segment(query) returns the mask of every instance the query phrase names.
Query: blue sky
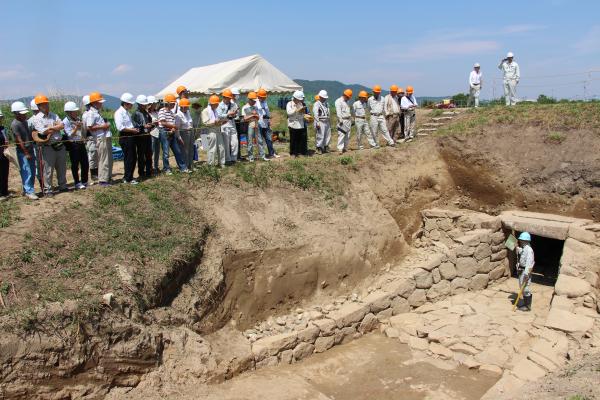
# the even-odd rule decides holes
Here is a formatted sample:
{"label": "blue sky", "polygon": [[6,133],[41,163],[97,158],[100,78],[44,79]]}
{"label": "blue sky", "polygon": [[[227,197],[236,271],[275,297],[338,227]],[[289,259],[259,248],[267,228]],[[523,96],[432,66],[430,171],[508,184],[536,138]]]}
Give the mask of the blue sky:
{"label": "blue sky", "polygon": [[[190,68],[259,53],[292,78],[337,80],[348,83],[413,85],[417,95],[447,95],[466,90],[468,74],[474,62],[481,62],[484,75],[484,97],[492,97],[492,79],[501,77],[495,66],[508,50],[513,51],[522,71],[520,94],[529,97],[542,93],[559,97],[575,97],[584,95],[583,80],[588,79],[586,95],[600,95],[600,1],[555,0],[539,1],[385,1],[234,1],[112,1],[31,0],[24,2],[4,2],[0,44],[0,99],[24,96],[40,92],[81,94],[96,90],[115,95],[125,92],[153,94]],[[599,71],[586,75],[577,73],[589,70]],[[496,95],[500,89],[499,80],[496,85]],[[543,78],[550,75],[567,76]]]}

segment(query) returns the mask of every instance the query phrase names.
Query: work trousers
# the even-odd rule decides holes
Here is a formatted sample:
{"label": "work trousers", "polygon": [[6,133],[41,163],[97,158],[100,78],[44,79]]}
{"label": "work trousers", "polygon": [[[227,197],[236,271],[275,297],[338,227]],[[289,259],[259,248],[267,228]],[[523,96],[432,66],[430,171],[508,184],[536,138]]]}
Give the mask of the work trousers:
{"label": "work trousers", "polygon": [[367,140],[371,147],[376,147],[377,145],[376,141],[376,137],[372,134],[368,123],[365,118],[355,117],[355,121],[357,133],[357,144],[359,149],[363,149],[362,141],[363,135]]}
{"label": "work trousers", "polygon": [[10,163],[7,157],[5,157],[3,153],[5,148],[0,147],[0,197],[7,196],[8,194],[8,183],[9,169]]}
{"label": "work trousers", "polygon": [[316,133],[316,147],[326,151],[330,143],[331,135],[331,129],[329,120],[324,121],[315,121]]}
{"label": "work trousers", "polygon": [[517,97],[516,91],[517,81],[513,79],[508,79],[510,80],[504,80],[503,84],[504,88],[505,103],[508,106],[516,105],[518,100]]}
{"label": "work trousers", "polygon": [[290,141],[290,155],[294,156],[301,155],[308,155],[307,140],[307,131],[306,127],[299,129],[289,127]]}
{"label": "work trousers", "polygon": [[237,160],[241,160],[242,159],[241,152],[242,154],[241,135],[243,134],[247,134],[247,132],[244,132],[244,125],[248,126],[246,125],[248,124],[244,124],[241,122],[237,122],[237,120],[235,124],[237,135],[238,145],[238,149]]}
{"label": "work trousers", "polygon": [[392,139],[392,140],[396,140],[400,138],[399,129],[400,123],[399,118],[399,114],[392,114],[394,115],[389,115],[385,117],[386,122],[386,126],[389,134]]}
{"label": "work trousers", "polygon": [[470,106],[474,104],[474,107],[479,107],[479,100],[480,92],[481,88],[480,85],[475,85],[471,87],[470,88],[469,97],[467,106],[469,107]]}
{"label": "work trousers", "polygon": [[[16,150],[17,157],[20,169],[20,174],[22,182],[22,190],[23,194],[34,194],[35,192],[34,188],[36,169],[36,153],[32,147],[28,149],[28,153],[31,155],[31,159],[27,159],[24,152],[18,146]],[[39,150],[37,153],[41,155]]]}
{"label": "work trousers", "polygon": [[262,160],[265,156],[264,145],[262,136],[258,132],[259,127],[248,127],[247,132],[247,141],[248,157],[249,161],[254,160],[254,139],[256,139],[258,149],[259,157]]}
{"label": "work trousers", "polygon": [[235,162],[238,158],[239,144],[238,139],[238,134],[236,130],[235,126],[222,126],[221,130],[223,137],[225,150],[225,154],[226,162]]}
{"label": "work trousers", "polygon": [[112,137],[97,137],[96,140],[96,148],[98,159],[98,178],[99,182],[109,183],[112,179],[113,160],[112,149]]}
{"label": "work trousers", "polygon": [[98,156],[96,148],[96,142],[93,136],[90,136],[86,141],[86,146],[88,158],[88,164],[90,169],[97,169],[98,167]]}
{"label": "work trousers", "polygon": [[376,143],[378,142],[378,134],[380,130],[385,141],[390,145],[394,144],[394,142],[391,138],[387,129],[384,117],[382,115],[376,116],[378,115],[372,115],[370,119],[370,129],[372,134],[375,139]]}
{"label": "work trousers", "polygon": [[[82,142],[72,142],[69,150],[69,154],[71,165],[71,170],[74,181],[76,185],[79,183],[88,184],[89,163],[88,156],[86,149],[86,145]],[[81,168],[81,176],[80,178],[79,171]]]}
{"label": "work trousers", "polygon": [[67,189],[66,172],[66,150],[64,144],[59,150],[55,150],[51,145],[44,145],[42,148],[43,168],[44,182],[45,187],[43,192],[48,193],[52,192],[52,185],[54,170],[56,170],[57,180],[59,190],[63,190]]}
{"label": "work trousers", "polygon": [[[531,295],[531,275],[523,291],[523,296],[527,296]],[[519,276],[519,288],[523,287],[523,283],[525,275],[525,270],[522,270]]]}
{"label": "work trousers", "polygon": [[[153,167],[155,172],[159,172],[159,159],[161,151],[161,144],[160,134],[159,137],[156,137],[152,136],[152,143],[153,163]],[[164,169],[164,164],[163,167]]]}
{"label": "work trousers", "polygon": [[135,137],[136,150],[137,154],[138,162],[138,174],[140,178],[150,177],[152,173],[152,141],[153,137],[146,134],[147,135],[140,135]]}
{"label": "work trousers", "polygon": [[416,112],[413,110],[406,110],[404,111],[405,117],[404,116],[405,122],[405,138],[408,139],[414,139],[416,134]]}
{"label": "work trousers", "polygon": [[195,135],[192,129],[186,130],[180,130],[179,133],[183,141],[182,149],[181,154],[187,169],[192,170],[194,163],[194,149]]}
{"label": "work trousers", "polygon": [[125,136],[120,136],[119,140],[119,144],[123,152],[124,160],[124,175],[123,180],[126,182],[131,182],[134,178],[134,174],[137,163],[137,152],[135,140],[136,138],[132,135],[127,135]]}
{"label": "work trousers", "polygon": [[212,131],[212,130],[207,133],[207,143],[208,147],[207,152],[207,163],[210,165],[219,166],[224,166],[226,162],[225,150],[224,137],[221,131]]}
{"label": "work trousers", "polygon": [[342,152],[349,150],[349,144],[351,131],[352,123],[351,119],[342,119],[338,121],[337,130],[338,135],[337,146],[337,151]]}
{"label": "work trousers", "polygon": [[261,136],[262,136],[267,148],[268,152],[268,157],[272,157],[275,155],[275,151],[273,146],[272,137],[272,133],[271,128],[269,128],[259,127],[259,132]]}
{"label": "work trousers", "polygon": [[405,115],[403,111],[402,110],[399,117],[400,125],[400,133],[399,138],[404,138],[405,136]]}

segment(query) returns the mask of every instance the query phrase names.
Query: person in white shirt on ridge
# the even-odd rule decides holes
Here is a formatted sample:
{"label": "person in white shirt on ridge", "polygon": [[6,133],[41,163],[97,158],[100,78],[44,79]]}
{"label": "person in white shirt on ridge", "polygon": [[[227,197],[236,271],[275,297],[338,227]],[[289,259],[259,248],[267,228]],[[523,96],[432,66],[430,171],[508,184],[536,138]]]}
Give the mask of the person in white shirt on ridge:
{"label": "person in white shirt on ridge", "polygon": [[469,97],[467,107],[468,107],[473,103],[475,108],[479,107],[479,98],[482,85],[482,74],[480,70],[480,64],[475,62],[473,69],[470,74],[469,79]]}

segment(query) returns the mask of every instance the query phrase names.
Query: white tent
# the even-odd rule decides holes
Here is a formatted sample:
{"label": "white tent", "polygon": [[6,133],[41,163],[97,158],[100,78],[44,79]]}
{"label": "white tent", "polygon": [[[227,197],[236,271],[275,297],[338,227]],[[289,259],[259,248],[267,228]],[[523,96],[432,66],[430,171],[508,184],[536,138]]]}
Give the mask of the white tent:
{"label": "white tent", "polygon": [[264,88],[269,92],[289,92],[303,89],[301,87],[258,54],[250,56],[207,66],[193,68],[171,83],[158,93],[157,97],[162,97],[169,93],[175,93],[177,87],[183,85],[193,94],[205,94],[220,93],[227,88],[237,87],[242,92],[256,91],[260,88]]}

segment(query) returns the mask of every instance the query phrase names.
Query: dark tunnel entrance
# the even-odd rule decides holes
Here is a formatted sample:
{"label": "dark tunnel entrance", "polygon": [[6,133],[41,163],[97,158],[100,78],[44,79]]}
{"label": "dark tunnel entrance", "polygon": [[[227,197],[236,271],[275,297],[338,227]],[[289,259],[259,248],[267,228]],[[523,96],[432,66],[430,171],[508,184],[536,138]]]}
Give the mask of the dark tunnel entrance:
{"label": "dark tunnel entrance", "polygon": [[[556,239],[548,238],[531,234],[532,238],[531,245],[534,252],[535,263],[532,276],[532,282],[552,286],[555,284],[558,277],[561,256],[563,251],[564,241]],[[515,252],[509,252],[509,258],[511,269],[513,276],[517,277],[516,264],[517,260]],[[520,233],[517,233],[517,238]]]}

